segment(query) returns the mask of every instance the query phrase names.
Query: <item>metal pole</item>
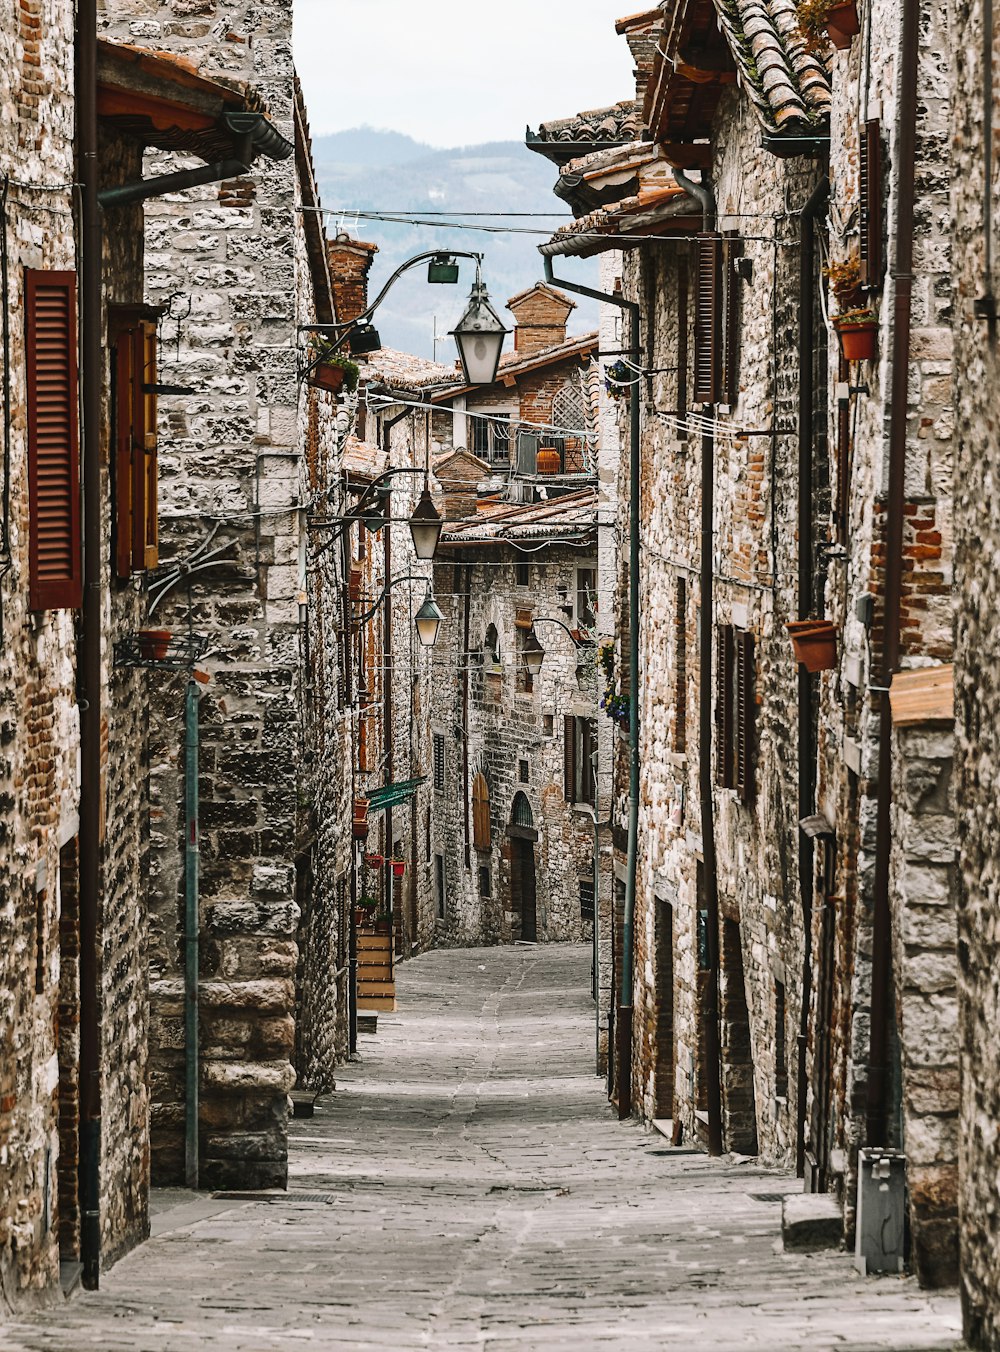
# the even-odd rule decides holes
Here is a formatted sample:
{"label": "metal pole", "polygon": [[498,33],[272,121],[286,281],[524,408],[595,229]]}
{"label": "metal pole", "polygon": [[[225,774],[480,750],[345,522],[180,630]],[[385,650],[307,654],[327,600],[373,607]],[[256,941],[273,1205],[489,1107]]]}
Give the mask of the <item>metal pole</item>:
{"label": "metal pole", "polygon": [[199,948],[200,908],[199,903],[199,859],[200,853],[198,784],[199,766],[199,699],[197,682],[189,680],[185,701],[185,1000],[185,1181],[188,1188],[197,1189],[199,1185]]}

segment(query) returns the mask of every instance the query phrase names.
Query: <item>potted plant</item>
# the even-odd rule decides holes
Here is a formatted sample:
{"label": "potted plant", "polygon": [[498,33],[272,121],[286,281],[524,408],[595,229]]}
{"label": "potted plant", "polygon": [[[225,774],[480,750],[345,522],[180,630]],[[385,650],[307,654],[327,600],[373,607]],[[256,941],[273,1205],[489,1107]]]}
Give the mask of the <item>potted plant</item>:
{"label": "potted plant", "polygon": [[610,397],[617,399],[626,399],[630,397],[632,382],[637,378],[637,374],[624,360],[618,359],[607,368],[605,374],[605,388]]}
{"label": "potted plant", "polygon": [[334,350],[334,344],[317,341],[312,347],[312,360],[318,363],[312,367],[309,376],[309,384],[336,394],[343,388],[352,393],[357,389],[360,376],[360,367],[348,357]]}
{"label": "potted plant", "polygon": [[381,868],[385,859],[382,854],[373,852],[367,852],[363,855],[365,864],[370,868],[376,870]]}
{"label": "potted plant", "polygon": [[391,917],[388,913],[383,911],[378,914],[375,920],[375,931],[379,934],[387,934],[391,933],[392,925]]}
{"label": "potted plant", "polygon": [[354,838],[360,840],[367,839],[369,828],[367,817],[369,799],[362,797],[356,797],[353,804],[352,825],[352,833]]}
{"label": "potted plant", "polygon": [[814,54],[823,52],[827,39],[840,50],[850,46],[851,37],[860,31],[855,0],[798,0],[796,7],[800,27],[806,49]]}
{"label": "potted plant", "polygon": [[393,858],[391,861],[392,872],[394,878],[402,878],[405,873],[405,860]]}
{"label": "potted plant", "polygon": [[845,311],[834,316],[832,322],[838,334],[844,359],[848,361],[865,361],[874,360],[878,353],[878,317],[870,307],[864,307]]}
{"label": "potted plant", "polygon": [[357,913],[359,917],[357,923],[369,927],[374,926],[375,913],[378,902],[376,896],[363,893],[358,899]]}
{"label": "potted plant", "polygon": [[352,564],[349,570],[348,579],[348,593],[350,602],[358,602],[361,598],[363,575],[362,568],[358,565]]}
{"label": "potted plant", "polygon": [[149,661],[164,661],[168,655],[170,642],[173,636],[171,631],[163,629],[145,629],[137,632],[136,637],[139,655],[142,660]]}
{"label": "potted plant", "polygon": [[786,628],[792,643],[795,658],[811,673],[836,668],[838,627],[829,620],[803,620],[787,623]]}
{"label": "potted plant", "polygon": [[851,311],[863,305],[860,259],[856,253],[842,260],[831,262],[822,270],[837,301],[838,312]]}

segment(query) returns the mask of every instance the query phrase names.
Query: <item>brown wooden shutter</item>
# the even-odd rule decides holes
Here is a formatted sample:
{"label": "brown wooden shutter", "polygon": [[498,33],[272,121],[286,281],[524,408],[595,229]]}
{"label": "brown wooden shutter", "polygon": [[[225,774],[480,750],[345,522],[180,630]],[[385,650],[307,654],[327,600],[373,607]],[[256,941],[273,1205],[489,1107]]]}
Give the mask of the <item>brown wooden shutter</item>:
{"label": "brown wooden shutter", "polygon": [[133,506],[133,414],[135,346],[132,329],[123,329],[117,336],[114,353],[115,455],[113,493],[113,539],[115,575],[123,579],[131,575],[132,564]]}
{"label": "brown wooden shutter", "polygon": [[[683,258],[678,264],[677,303],[677,402],[678,418],[682,420],[686,417],[688,394],[688,307],[689,277],[687,261]],[[685,439],[687,435],[686,430],[677,429],[681,439]]]}
{"label": "brown wooden shutter", "polygon": [[753,795],[752,757],[755,704],[755,683],[754,638],[750,632],[739,631],[736,636],[735,671],[736,688],[735,693],[735,785],[739,798],[748,803]]}
{"label": "brown wooden shutter", "polygon": [[29,606],[35,610],[79,607],[82,600],[81,520],[79,468],[76,272],[28,270],[26,274],[26,338],[28,482],[29,498]]}
{"label": "brown wooden shutter", "polygon": [[576,752],[576,718],[572,716],[564,716],[564,796],[566,802],[576,802],[577,763]]}
{"label": "brown wooden shutter", "polygon": [[695,340],[693,400],[714,405],[719,400],[721,369],[721,324],[722,240],[718,234],[702,234],[697,237],[697,266],[694,332]]}
{"label": "brown wooden shutter", "polygon": [[[846,540],[848,531],[851,443],[851,409],[849,399],[838,403],[837,414],[836,457],[836,492],[834,502],[834,524],[837,536],[842,541]],[[839,363],[838,380],[845,383],[849,378],[848,363],[841,357]]]}
{"label": "brown wooden shutter", "polygon": [[716,743],[715,750],[716,758],[715,773],[716,783],[721,787],[734,788],[733,756],[733,627],[729,625],[718,625],[716,633],[716,663],[715,684],[716,698],[715,719]]}
{"label": "brown wooden shutter", "polygon": [[486,852],[491,846],[490,796],[487,782],[483,773],[478,773],[474,779],[472,789],[473,817],[473,841],[475,849]]}
{"label": "brown wooden shutter", "polygon": [[860,281],[867,289],[876,289],[881,285],[883,271],[882,248],[882,157],[879,120],[869,120],[864,124],[859,144],[859,171]]}
{"label": "brown wooden shutter", "polygon": [[741,279],[736,270],[736,261],[743,251],[743,244],[733,231],[726,235],[723,244],[723,285],[724,339],[722,347],[723,365],[721,377],[721,400],[731,406],[737,403],[739,392],[739,358],[741,318]]}
{"label": "brown wooden shutter", "polygon": [[134,400],[134,420],[133,501],[135,505],[133,516],[133,565],[138,569],[156,568],[158,561],[158,476],[157,453],[157,334],[155,324],[143,320],[136,328],[134,370],[136,385]]}

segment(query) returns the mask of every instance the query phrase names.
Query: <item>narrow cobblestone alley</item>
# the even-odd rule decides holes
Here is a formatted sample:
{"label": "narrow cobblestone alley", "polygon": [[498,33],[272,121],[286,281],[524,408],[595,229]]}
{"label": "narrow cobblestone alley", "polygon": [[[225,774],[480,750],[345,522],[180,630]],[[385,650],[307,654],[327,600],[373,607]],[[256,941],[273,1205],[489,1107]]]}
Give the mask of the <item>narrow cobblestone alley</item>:
{"label": "narrow cobblestone alley", "polygon": [[170,1352],[197,1347],[255,1352],[278,1348],[461,1348],[798,1349],[951,1349],[958,1345],[958,1299],[922,1293],[910,1279],[860,1280],[846,1254],[783,1255],[779,1244],[781,1193],[799,1189],[796,1179],[670,1147],[662,1137],[614,1120],[592,1068],[593,1030],[588,951],[579,945],[429,952],[399,968],[400,1012],[381,1018],[378,1036],[362,1037],[362,1060],[342,1070],[336,1092],[319,1101],[314,1119],[294,1123],[291,1193],[249,1201],[161,1193],[152,1238],[105,1274],[101,1290],[8,1328],[0,1339],[4,1349],[37,1352]]}

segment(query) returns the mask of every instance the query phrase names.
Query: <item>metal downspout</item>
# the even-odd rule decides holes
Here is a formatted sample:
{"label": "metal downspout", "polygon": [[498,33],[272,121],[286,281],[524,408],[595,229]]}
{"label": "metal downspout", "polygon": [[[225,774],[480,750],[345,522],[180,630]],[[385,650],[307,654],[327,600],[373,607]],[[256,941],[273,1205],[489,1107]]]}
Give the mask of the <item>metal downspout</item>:
{"label": "metal downspout", "polygon": [[[699,791],[709,976],[703,1013],[706,1069],[706,1094],[708,1114],[708,1150],[713,1156],[723,1153],[721,1057],[719,1022],[719,901],[711,749],[713,742],[712,700],[713,696],[714,546],[714,432],[706,430],[701,437],[701,519],[699,639]],[[694,181],[681,171],[674,169],[675,181],[702,204],[704,232],[716,229],[716,201],[710,185]],[[714,405],[706,408],[710,421],[714,416]]]}
{"label": "metal downspout", "polygon": [[[798,558],[797,581],[797,620],[809,619],[814,603],[813,481],[814,477],[814,271],[815,265],[814,224],[828,197],[830,180],[824,175],[799,214],[799,367],[797,505]],[[796,1155],[796,1176],[805,1177],[805,1131],[807,1100],[807,1047],[812,987],[812,933],[814,853],[813,839],[798,827],[798,866],[803,928],[803,961],[801,987],[800,1023],[797,1044]],[[798,820],[812,815],[815,809],[815,750],[813,678],[801,663],[797,671],[798,773]]]}
{"label": "metal downspout", "polygon": [[[634,924],[636,884],[639,782],[638,717],[639,667],[640,449],[640,388],[637,380],[630,389],[629,605],[630,655],[629,806],[626,891],[622,939],[622,977],[615,1031],[619,1120],[631,1116],[631,1079]],[[570,292],[613,305],[628,312],[631,318],[630,339],[631,350],[637,357],[641,355],[641,304],[619,296],[555,277],[550,256],[543,256],[545,280]]]}
{"label": "metal downspout", "polygon": [[[349,738],[349,750],[351,770],[351,804],[352,824],[349,913],[348,920],[348,1051],[350,1056],[357,1052],[357,988],[358,946],[356,912],[358,895],[357,882],[357,845],[353,838],[353,803],[356,790],[355,766],[356,762],[353,726],[353,715],[351,715],[351,730]],[[353,668],[353,608],[349,594],[349,573],[351,565],[351,542],[349,529],[341,533],[341,568],[343,579],[341,593],[342,638],[340,656],[344,673],[344,703],[347,710],[353,711],[354,691]]]}
{"label": "metal downspout", "polygon": [[101,874],[102,775],[101,754],[102,688],[101,626],[103,605],[102,570],[101,418],[103,358],[102,347],[102,219],[98,196],[100,175],[97,112],[97,0],[80,0],[77,18],[77,138],[81,197],[82,347],[84,591],[78,646],[78,695],[81,722],[80,865],[80,1158],[79,1171],[83,1284],[89,1289],[98,1289],[101,1261],[100,1174],[101,1165],[100,908]]}
{"label": "metal downspout", "polygon": [[894,297],[885,573],[884,628],[878,763],[869,1074],[866,1100],[866,1133],[869,1146],[887,1145],[887,1069],[892,973],[890,884],[892,739],[892,723],[888,689],[900,662],[900,611],[903,559],[903,510],[905,490],[913,248],[913,228],[919,32],[919,0],[902,0],[901,54],[897,96],[897,146],[894,159],[898,167],[894,264],[892,270]]}
{"label": "metal downspout", "polygon": [[188,1188],[197,1189],[199,1185],[199,935],[199,868],[200,846],[199,823],[199,698],[197,681],[189,680],[185,700],[185,1073],[186,1084],[185,1105],[185,1181]]}

